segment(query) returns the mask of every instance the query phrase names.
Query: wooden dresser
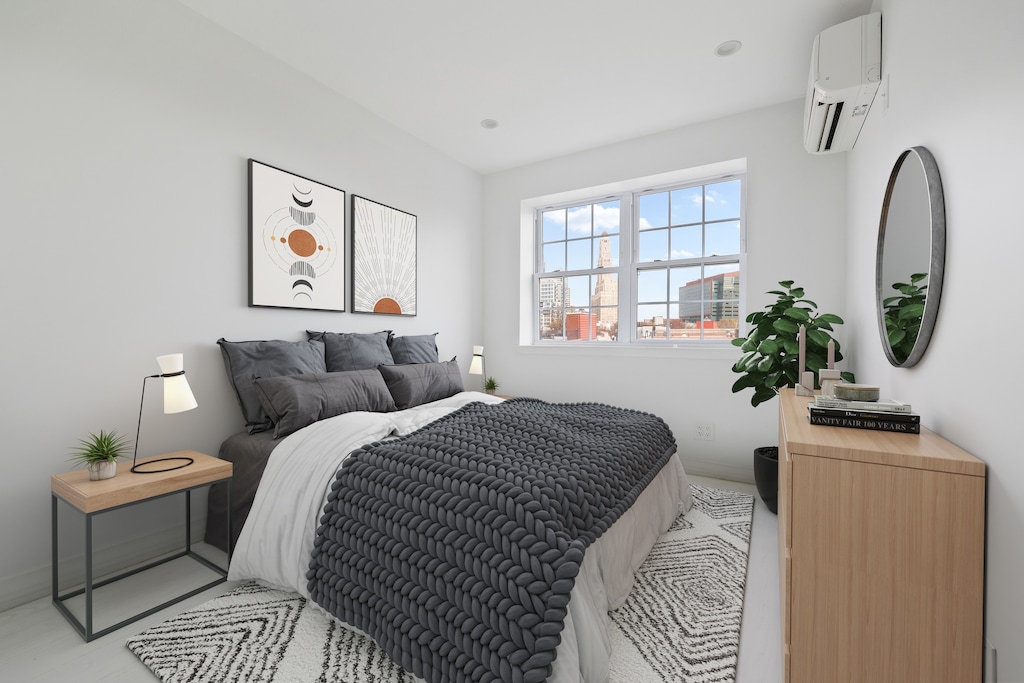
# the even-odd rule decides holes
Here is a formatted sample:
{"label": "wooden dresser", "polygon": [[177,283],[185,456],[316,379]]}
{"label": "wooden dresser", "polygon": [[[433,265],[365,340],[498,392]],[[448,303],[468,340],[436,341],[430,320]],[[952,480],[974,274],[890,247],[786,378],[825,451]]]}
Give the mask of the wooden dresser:
{"label": "wooden dresser", "polygon": [[780,440],[778,509],[784,681],[788,683],[980,683],[982,674],[985,513],[985,463],[924,428],[919,435],[809,425],[806,406],[809,400],[787,389],[780,395]]}

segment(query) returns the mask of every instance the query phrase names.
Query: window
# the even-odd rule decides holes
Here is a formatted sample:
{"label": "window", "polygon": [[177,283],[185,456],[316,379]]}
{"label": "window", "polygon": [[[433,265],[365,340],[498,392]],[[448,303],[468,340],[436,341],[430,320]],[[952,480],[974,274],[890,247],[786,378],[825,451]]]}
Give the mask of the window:
{"label": "window", "polygon": [[540,233],[537,270],[540,274],[537,286],[540,313],[538,327],[540,339],[574,341],[613,341],[618,338],[619,299],[618,295],[620,252],[621,199],[614,199],[539,211]]}
{"label": "window", "polygon": [[586,342],[656,344],[698,342],[725,343],[737,335],[741,314],[740,282],[745,240],[743,219],[744,175],[728,176],[536,208],[535,218],[536,244],[534,279],[535,341],[541,343],[571,343]]}

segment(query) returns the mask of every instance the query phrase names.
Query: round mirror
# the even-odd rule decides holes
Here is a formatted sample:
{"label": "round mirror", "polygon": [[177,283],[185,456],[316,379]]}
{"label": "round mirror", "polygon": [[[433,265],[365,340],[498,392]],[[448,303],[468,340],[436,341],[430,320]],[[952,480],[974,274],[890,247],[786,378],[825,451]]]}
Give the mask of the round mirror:
{"label": "round mirror", "polygon": [[945,251],[945,217],[943,192],[938,168],[934,158],[925,147],[911,147],[900,154],[892,170],[883,202],[878,235],[876,262],[876,294],[879,329],[885,354],[893,366],[908,367],[915,365],[923,356],[931,337],[940,301]]}

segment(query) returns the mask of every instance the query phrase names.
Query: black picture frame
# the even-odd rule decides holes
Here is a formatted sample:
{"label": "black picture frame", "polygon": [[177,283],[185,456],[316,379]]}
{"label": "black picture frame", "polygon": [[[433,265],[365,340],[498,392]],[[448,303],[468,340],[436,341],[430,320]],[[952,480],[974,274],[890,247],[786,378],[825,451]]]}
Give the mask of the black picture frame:
{"label": "black picture frame", "polygon": [[339,189],[249,158],[248,163],[249,197],[249,306],[334,311],[346,311],[346,193]]}
{"label": "black picture frame", "polygon": [[352,195],[352,230],[352,311],[356,313],[370,313],[409,316],[417,316],[417,216],[357,195]]}

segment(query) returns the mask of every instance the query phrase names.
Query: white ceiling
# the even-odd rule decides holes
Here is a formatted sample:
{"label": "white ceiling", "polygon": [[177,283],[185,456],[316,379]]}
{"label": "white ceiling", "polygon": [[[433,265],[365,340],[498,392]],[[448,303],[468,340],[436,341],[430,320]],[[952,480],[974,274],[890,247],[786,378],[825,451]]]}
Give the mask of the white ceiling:
{"label": "white ceiling", "polygon": [[[871,0],[505,0],[178,0],[205,17],[455,159],[484,174],[801,97],[805,94],[812,40],[823,28],[871,11]],[[743,49],[731,57],[716,57],[715,47],[726,40],[740,40]],[[484,129],[479,122],[487,117],[501,122],[497,129]]]}

